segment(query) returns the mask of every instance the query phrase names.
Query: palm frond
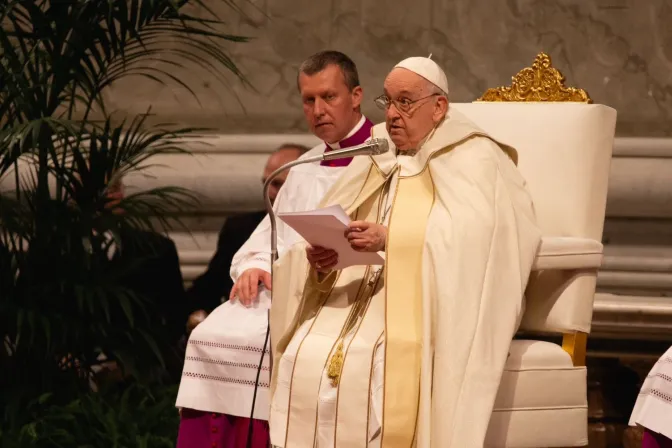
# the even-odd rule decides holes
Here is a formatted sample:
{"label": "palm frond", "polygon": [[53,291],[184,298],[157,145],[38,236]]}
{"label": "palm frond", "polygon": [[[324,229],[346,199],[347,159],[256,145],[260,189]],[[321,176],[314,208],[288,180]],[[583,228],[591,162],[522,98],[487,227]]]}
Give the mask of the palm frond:
{"label": "palm frond", "polygon": [[[115,200],[110,194],[114,184],[134,173],[146,173],[164,155],[186,153],[187,141],[205,130],[147,125],[150,112],[116,122],[107,113],[103,99],[107,87],[128,76],[140,76],[159,83],[172,83],[195,95],[195,88],[178,75],[178,70],[202,69],[226,87],[231,78],[249,86],[227,52],[230,45],[248,41],[227,31],[228,25],[214,13],[212,0],[0,0],[0,232],[0,334],[4,338],[0,356],[0,402],[3,408],[0,446],[7,440],[5,428],[20,428],[20,442],[33,447],[40,427],[23,403],[70,400],[69,411],[86,401],[70,401],[71,396],[89,388],[88,377],[83,377],[103,353],[118,362],[125,373],[141,378],[152,377],[155,368],[164,369],[173,352],[165,306],[129,281],[143,263],[154,255],[152,249],[143,249],[133,261],[119,261],[135,239],[152,239],[157,233],[140,231],[146,228],[160,232],[180,223],[174,216],[197,204],[199,197],[182,188],[166,187],[137,192]],[[233,15],[242,13],[233,0],[219,0]],[[55,440],[74,440],[58,428],[49,434]],[[63,360],[76,359],[79,369],[63,368]],[[115,433],[115,423],[97,425],[98,429]],[[103,406],[95,411],[102,420],[110,417]],[[53,397],[43,399],[45,390],[53,392]],[[92,121],[93,112],[103,119]]]}
{"label": "palm frond", "polygon": [[[224,31],[226,25],[203,0],[189,2],[168,0],[105,1],[63,0],[56,2],[25,0],[13,0],[0,11],[3,19],[3,31],[0,35],[0,54],[3,68],[0,80],[5,87],[0,97],[0,122],[6,117],[20,121],[38,118],[47,109],[49,116],[54,115],[57,109],[65,104],[68,116],[72,117],[78,103],[84,106],[84,118],[95,105],[104,110],[103,91],[113,83],[127,76],[141,76],[160,83],[174,82],[195,95],[191,86],[173,74],[175,67],[187,68],[194,67],[206,70],[226,88],[227,77],[232,75],[251,87],[224,49],[227,42],[238,43],[248,41],[247,37],[233,35]],[[186,3],[199,8],[204,12],[205,18],[182,12]],[[221,4],[229,7],[232,12],[240,12],[234,1],[220,0]]]}

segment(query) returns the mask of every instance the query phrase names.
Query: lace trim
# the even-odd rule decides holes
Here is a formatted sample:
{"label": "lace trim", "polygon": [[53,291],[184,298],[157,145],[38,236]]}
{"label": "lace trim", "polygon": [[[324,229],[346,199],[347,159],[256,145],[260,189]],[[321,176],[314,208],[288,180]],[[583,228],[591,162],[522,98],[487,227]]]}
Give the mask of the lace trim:
{"label": "lace trim", "polygon": [[[227,344],[210,341],[194,340],[189,340],[189,344],[211,347],[229,349],[244,351],[249,351],[257,353],[262,353],[262,348],[251,346],[246,346],[231,344]],[[268,354],[271,352],[267,348],[264,353]]]}
{"label": "lace trim", "polygon": [[657,373],[655,374],[651,374],[647,375],[647,379],[657,378],[661,378],[666,381],[672,383],[672,376],[670,376],[666,374],[661,373]]}
{"label": "lace trim", "polygon": [[647,389],[642,391],[641,390],[640,395],[648,395],[657,398],[666,402],[672,404],[672,395],[661,391],[656,389]]}
{"label": "lace trim", "polygon": [[[252,369],[257,370],[259,366],[258,364],[244,363],[239,363],[221,360],[191,356],[187,356],[185,359],[189,361],[201,362],[205,363],[223,365],[235,367],[249,368]],[[269,370],[269,366],[262,366],[261,370],[267,371]]]}
{"label": "lace trim", "polygon": [[[250,386],[254,387],[256,382],[252,381],[244,380],[233,378],[225,377],[189,372],[183,372],[183,376],[192,378],[196,379],[207,380],[212,380],[230,383]],[[271,387],[270,386],[269,382],[259,382],[259,387],[267,388]]]}

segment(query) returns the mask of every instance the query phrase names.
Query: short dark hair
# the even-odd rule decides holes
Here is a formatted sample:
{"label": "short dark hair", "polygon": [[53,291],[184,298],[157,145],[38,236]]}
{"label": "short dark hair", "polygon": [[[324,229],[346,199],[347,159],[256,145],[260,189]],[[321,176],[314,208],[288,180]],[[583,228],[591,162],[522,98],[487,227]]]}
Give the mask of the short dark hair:
{"label": "short dark hair", "polygon": [[295,149],[299,151],[299,155],[303,155],[304,154],[311,149],[301,144],[289,143],[285,143],[281,145],[274,151],[277,152],[286,149]]}
{"label": "short dark hair", "polygon": [[298,78],[301,73],[311,76],[322,71],[330,65],[335,65],[339,67],[344,77],[346,85],[350,91],[361,85],[360,84],[357,68],[354,62],[346,55],[338,51],[330,50],[326,50],[315,54],[303,61],[299,68],[299,72],[297,76],[297,87],[299,87]]}

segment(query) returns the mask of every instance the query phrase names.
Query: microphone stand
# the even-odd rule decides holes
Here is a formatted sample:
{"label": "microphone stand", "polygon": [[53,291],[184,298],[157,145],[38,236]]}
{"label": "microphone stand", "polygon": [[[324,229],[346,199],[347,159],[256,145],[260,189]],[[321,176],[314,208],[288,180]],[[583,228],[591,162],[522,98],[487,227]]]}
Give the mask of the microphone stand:
{"label": "microphone stand", "polygon": [[[271,223],[271,262],[272,264],[276,262],[278,258],[277,247],[277,230],[276,217],[271,200],[268,194],[268,191],[273,180],[276,177],[281,173],[293,167],[301,164],[319,162],[326,159],[323,154],[302,159],[295,160],[284,165],[272,172],[266,180],[264,184],[263,191],[266,209]],[[271,270],[271,279],[272,277],[272,268]]]}
{"label": "microphone stand", "polygon": [[[277,241],[277,226],[276,217],[270,197],[268,193],[272,182],[279,174],[296,166],[301,164],[319,162],[324,160],[324,154],[319,155],[296,160],[288,163],[273,171],[266,180],[263,187],[263,195],[266,209],[271,225],[271,286],[273,277],[273,264],[278,260]],[[268,315],[266,334],[264,343],[257,371],[253,395],[246,447],[252,448],[253,424],[257,393],[259,385],[259,380],[263,365],[264,356],[266,352],[268,345],[270,333],[270,309]],[[269,379],[272,374],[272,366],[273,362],[271,350],[269,348]],[[271,301],[272,299],[272,288],[271,290]]]}
{"label": "microphone stand", "polygon": [[[264,199],[271,226],[271,286],[273,277],[273,264],[278,260],[277,241],[277,225],[275,212],[271,201],[268,192],[273,179],[283,172],[301,164],[320,162],[324,160],[332,160],[346,158],[350,158],[359,155],[376,155],[386,152],[389,148],[387,140],[376,138],[367,143],[353,147],[332,151],[318,155],[295,160],[284,165],[272,172],[264,183],[263,192]],[[253,423],[257,392],[258,391],[260,374],[262,369],[264,356],[268,345],[270,333],[270,311],[269,309],[265,340],[261,354],[256,377],[251,409],[246,448],[252,448]],[[269,378],[272,377],[273,362],[272,355],[272,347],[269,350]],[[273,295],[271,288],[271,301]]]}

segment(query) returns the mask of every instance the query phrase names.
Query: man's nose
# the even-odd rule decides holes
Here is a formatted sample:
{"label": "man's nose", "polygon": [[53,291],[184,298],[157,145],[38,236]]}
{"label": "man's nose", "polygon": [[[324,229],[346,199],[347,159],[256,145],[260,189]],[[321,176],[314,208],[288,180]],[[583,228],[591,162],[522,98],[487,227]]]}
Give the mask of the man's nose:
{"label": "man's nose", "polygon": [[325,113],[325,105],[324,101],[320,98],[316,98],[314,103],[313,112],[316,117],[319,117]]}
{"label": "man's nose", "polygon": [[392,102],[391,101],[386,109],[386,117],[387,121],[392,121],[397,119],[400,118],[400,115],[396,105]]}

